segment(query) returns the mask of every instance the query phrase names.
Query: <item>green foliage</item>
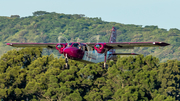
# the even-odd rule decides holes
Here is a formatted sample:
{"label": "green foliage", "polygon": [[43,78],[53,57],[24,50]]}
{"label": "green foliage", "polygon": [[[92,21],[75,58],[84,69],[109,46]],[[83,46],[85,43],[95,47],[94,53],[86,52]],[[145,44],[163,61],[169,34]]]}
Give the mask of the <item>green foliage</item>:
{"label": "green foliage", "polygon": [[101,64],[85,64],[71,60],[69,60],[70,69],[64,69],[62,68],[65,63],[63,58],[56,58],[52,55],[48,56],[41,56],[42,49],[34,48],[26,48],[19,50],[13,50],[9,51],[3,55],[0,59],[0,97],[4,100],[31,100],[36,101],[40,100],[57,101],[63,100],[64,101],[79,101],[83,100],[92,101],[104,101],[108,100],[117,101],[129,101],[150,100],[154,101],[161,100],[170,101],[179,100],[179,94],[180,90],[179,85],[180,79],[180,61],[176,60],[169,60],[164,63],[159,63],[158,59],[149,55],[145,57],[143,55],[139,55],[135,57],[130,56],[128,57],[118,57],[117,62],[110,61],[106,64],[109,64],[109,68],[106,70],[101,68]]}
{"label": "green foliage", "polygon": [[[160,29],[156,26],[146,26],[144,27],[136,25],[126,25],[118,23],[101,21],[101,18],[90,18],[86,17],[82,14],[67,15],[65,14],[51,13],[43,11],[38,11],[33,13],[33,16],[18,18],[18,19],[7,17],[0,17],[0,46],[2,49],[0,53],[3,54],[0,59],[0,98],[5,101],[12,100],[30,100],[37,101],[41,100],[58,101],[62,100],[72,101],[72,100],[76,101],[85,100],[92,101],[96,100],[104,101],[108,100],[117,101],[129,101],[150,100],[154,101],[161,100],[169,101],[180,100],[179,94],[180,70],[179,71],[180,63],[180,55],[179,40],[180,31],[177,29],[171,29],[168,31],[164,29]],[[54,42],[58,42],[58,35],[66,36],[69,41],[75,41],[79,38],[83,42],[87,42],[89,38],[97,34],[101,35],[100,42],[107,42],[110,35],[110,30],[113,25],[117,28],[117,41],[120,42],[131,41],[135,42],[140,41],[162,41],[170,43],[170,46],[161,48],[135,48],[134,52],[141,53],[148,56],[139,55],[135,57],[119,57],[116,62],[112,61],[108,61],[109,68],[105,70],[101,68],[101,63],[97,64],[83,64],[83,63],[71,60],[69,61],[70,69],[62,69],[66,61],[62,58],[55,58],[49,51],[36,48],[13,49],[8,46],[5,46],[5,42],[46,42],[50,43]],[[122,50],[121,52],[132,52],[131,50]],[[44,56],[43,51],[48,56]],[[177,60],[168,60],[170,59],[179,59]],[[12,51],[5,52],[10,49]],[[152,56],[157,56],[157,58]],[[159,63],[160,61],[164,63]]]}
{"label": "green foliage", "polygon": [[[152,55],[158,57],[161,62],[164,62],[170,59],[176,59],[180,60],[180,30],[174,28],[168,31],[165,29],[161,29],[156,26],[147,26],[143,27],[139,25],[127,25],[119,23],[102,21],[101,18],[89,18],[82,14],[77,14],[71,15],[60,13],[41,11],[33,12],[33,16],[23,17],[16,19],[8,17],[0,17],[0,46],[3,50],[0,50],[0,55],[1,55],[8,51],[12,49],[4,43],[11,42],[38,42],[53,43],[57,43],[59,35],[66,37],[70,41],[75,41],[79,38],[81,42],[88,42],[90,38],[96,35],[101,35],[99,42],[108,42],[109,36],[110,38],[111,29],[114,25],[117,29],[117,42],[126,42],[130,41],[131,42],[154,41],[162,41],[170,43],[171,45],[167,47],[157,48],[152,47],[151,49],[146,47],[142,48],[134,48],[133,52],[142,54],[147,55]],[[132,52],[132,50],[122,50],[118,52]],[[44,55],[49,55],[52,53],[46,51]],[[51,51],[55,54],[59,53]]]}
{"label": "green foliage", "polygon": [[35,11],[37,12],[33,12],[33,16],[41,16],[39,15],[49,14],[49,12],[43,11]]}

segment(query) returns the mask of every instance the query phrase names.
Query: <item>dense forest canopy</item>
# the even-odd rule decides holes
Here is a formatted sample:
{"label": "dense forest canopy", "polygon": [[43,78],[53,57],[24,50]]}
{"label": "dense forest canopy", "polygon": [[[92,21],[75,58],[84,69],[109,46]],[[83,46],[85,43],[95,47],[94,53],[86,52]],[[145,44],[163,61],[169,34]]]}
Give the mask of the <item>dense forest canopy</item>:
{"label": "dense forest canopy", "polygon": [[83,64],[83,63],[71,60],[69,61],[70,69],[63,69],[63,65],[65,64],[65,60],[62,58],[54,58],[53,55],[47,56],[41,56],[42,49],[34,48],[27,48],[19,50],[13,50],[9,51],[1,56],[0,61],[0,98],[5,101],[12,100],[17,100],[48,101],[108,101],[139,101],[143,100],[160,101],[169,101],[180,100],[180,95],[179,97],[180,89],[179,85],[180,81],[180,61],[174,60],[169,60],[164,63],[159,63],[159,59],[150,55],[145,57],[142,55],[138,55],[134,57],[131,56],[127,57],[119,57],[117,62],[111,61],[108,62],[109,68],[107,69],[102,69],[101,66],[104,63],[94,64]]}

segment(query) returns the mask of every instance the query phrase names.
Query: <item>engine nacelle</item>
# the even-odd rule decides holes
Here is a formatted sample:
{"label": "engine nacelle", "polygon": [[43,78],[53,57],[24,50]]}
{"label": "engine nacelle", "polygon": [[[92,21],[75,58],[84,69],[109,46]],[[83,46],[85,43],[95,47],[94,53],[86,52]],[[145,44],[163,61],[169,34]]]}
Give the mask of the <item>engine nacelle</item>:
{"label": "engine nacelle", "polygon": [[99,53],[104,53],[105,51],[105,44],[103,43],[98,43],[94,45],[94,49]]}
{"label": "engine nacelle", "polygon": [[63,49],[66,48],[67,44],[63,43],[58,44],[56,46],[57,51],[58,50],[60,54],[63,54]]}

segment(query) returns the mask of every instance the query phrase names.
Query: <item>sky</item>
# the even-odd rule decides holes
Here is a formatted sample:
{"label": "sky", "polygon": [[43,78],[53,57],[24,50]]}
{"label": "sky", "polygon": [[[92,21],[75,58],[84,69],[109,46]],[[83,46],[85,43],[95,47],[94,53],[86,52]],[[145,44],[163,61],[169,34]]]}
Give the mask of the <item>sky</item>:
{"label": "sky", "polygon": [[161,28],[169,30],[171,28],[175,28],[180,29],[180,11],[179,13],[180,8],[179,3],[180,5],[180,0],[0,0],[0,16],[4,16],[19,15],[22,17],[30,16],[34,15],[32,13],[36,11],[43,11],[60,13],[69,14],[83,14],[87,17],[96,17],[100,18],[100,16],[103,21],[111,22],[115,22],[125,24],[132,24],[145,26],[148,25],[152,25],[157,26]]}

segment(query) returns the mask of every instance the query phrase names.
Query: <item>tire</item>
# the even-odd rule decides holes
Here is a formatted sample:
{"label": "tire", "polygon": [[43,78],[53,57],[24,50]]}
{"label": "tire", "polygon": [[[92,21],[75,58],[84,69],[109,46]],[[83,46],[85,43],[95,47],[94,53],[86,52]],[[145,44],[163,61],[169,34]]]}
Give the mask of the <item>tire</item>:
{"label": "tire", "polygon": [[67,69],[71,68],[70,67],[68,63],[66,70]]}
{"label": "tire", "polygon": [[106,64],[105,68],[103,63],[102,68],[103,69],[108,69],[108,65]]}
{"label": "tire", "polygon": [[105,69],[108,69],[108,66],[107,63]]}
{"label": "tire", "polygon": [[63,69],[69,69],[70,67],[68,63],[67,67],[65,64],[63,67]]}

